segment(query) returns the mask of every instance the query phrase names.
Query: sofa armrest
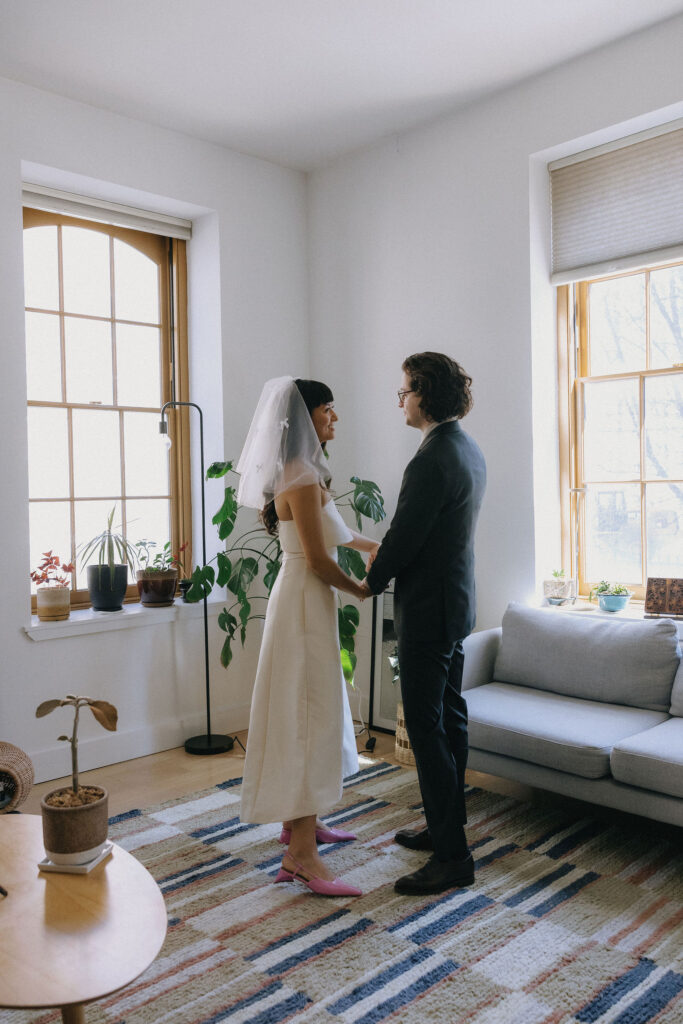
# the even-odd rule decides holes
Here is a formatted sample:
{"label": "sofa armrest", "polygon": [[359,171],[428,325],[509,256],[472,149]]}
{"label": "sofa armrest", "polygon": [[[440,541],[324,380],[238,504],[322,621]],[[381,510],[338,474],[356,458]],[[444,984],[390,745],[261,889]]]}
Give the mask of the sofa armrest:
{"label": "sofa armrest", "polygon": [[470,634],[465,640],[463,646],[465,655],[462,687],[463,691],[491,682],[493,674],[493,669],[502,636],[502,626]]}

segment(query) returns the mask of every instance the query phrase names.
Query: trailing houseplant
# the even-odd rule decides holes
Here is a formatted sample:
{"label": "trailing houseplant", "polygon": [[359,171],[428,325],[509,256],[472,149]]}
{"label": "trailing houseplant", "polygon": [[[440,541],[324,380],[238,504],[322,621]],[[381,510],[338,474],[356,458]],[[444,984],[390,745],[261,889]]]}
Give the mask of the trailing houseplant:
{"label": "trailing houseplant", "polygon": [[[108,515],[106,528],[99,534],[84,543],[79,549],[81,564],[87,566],[87,581],[92,607],[99,611],[121,611],[128,581],[128,566],[133,567],[136,563],[136,551],[122,533],[116,532],[112,529],[115,510],[114,505]],[[94,557],[97,561],[89,564]]]}
{"label": "trailing houseplant", "polygon": [[74,566],[70,563],[62,563],[59,557],[52,550],[43,553],[43,560],[30,574],[31,580],[37,584],[36,603],[38,618],[42,621],[51,621],[67,619],[70,614],[70,589],[71,575],[74,571]]}
{"label": "trailing houseplant", "polygon": [[54,864],[82,864],[94,859],[102,850],[107,839],[108,821],[108,793],[104,788],[97,786],[79,786],[78,733],[80,710],[88,706],[96,720],[108,731],[116,731],[118,715],[116,708],[107,701],[69,694],[65,698],[43,701],[36,710],[36,717],[41,718],[60,707],[71,707],[74,713],[71,735],[60,735],[58,739],[71,745],[72,786],[51,791],[41,801],[44,843],[47,856]]}
{"label": "trailing houseplant", "polygon": [[[280,569],[282,552],[278,539],[270,534],[259,524],[243,532],[205,565],[196,567],[191,577],[192,583],[187,595],[187,601],[198,601],[211,592],[214,585],[226,588],[235,599],[219,613],[218,625],[226,634],[221,653],[221,663],[227,668],[232,658],[232,646],[237,634],[244,647],[248,623],[255,619],[265,619],[263,603],[267,601]],[[385,518],[384,500],[376,483],[353,476],[350,481],[354,487],[336,498],[337,507],[352,509],[359,531],[364,516],[376,523]],[[341,660],[345,678],[352,683],[356,664],[355,635],[360,619],[358,610],[354,605],[342,603],[340,598],[338,613]],[[212,519],[221,541],[228,541],[235,528],[239,506],[234,485],[225,486],[223,503]],[[366,574],[363,558],[358,551],[342,546],[338,550],[339,565],[348,574],[362,581]],[[217,479],[232,474],[237,475],[232,462],[214,462],[207,470],[207,479]],[[260,582],[266,594],[252,594],[251,587]]]}

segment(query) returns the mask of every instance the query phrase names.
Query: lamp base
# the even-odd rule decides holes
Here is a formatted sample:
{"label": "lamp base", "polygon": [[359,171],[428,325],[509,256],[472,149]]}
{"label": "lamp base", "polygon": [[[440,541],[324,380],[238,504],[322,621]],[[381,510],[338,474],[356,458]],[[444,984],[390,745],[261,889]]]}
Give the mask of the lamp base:
{"label": "lamp base", "polygon": [[185,741],[184,748],[187,753],[197,755],[209,755],[218,754],[230,751],[234,745],[234,739],[226,735],[219,735],[215,734],[207,735],[206,734],[193,737]]}

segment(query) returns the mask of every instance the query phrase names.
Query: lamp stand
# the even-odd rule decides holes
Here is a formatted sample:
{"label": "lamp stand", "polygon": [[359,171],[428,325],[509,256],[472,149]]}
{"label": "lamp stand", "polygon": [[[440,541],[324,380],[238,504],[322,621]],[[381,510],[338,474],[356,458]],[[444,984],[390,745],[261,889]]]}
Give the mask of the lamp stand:
{"label": "lamp stand", "polygon": [[[234,746],[234,738],[220,734],[212,734],[211,726],[209,658],[208,629],[208,615],[207,598],[206,593],[203,599],[205,673],[206,733],[189,738],[183,743],[186,753],[198,755],[211,755],[229,752]],[[199,412],[200,431],[201,491],[201,520],[203,564],[206,565],[205,506],[203,416],[201,408],[193,402],[169,401],[164,404],[161,410],[160,434],[168,434],[168,428],[165,418],[166,410],[170,407],[192,407]]]}

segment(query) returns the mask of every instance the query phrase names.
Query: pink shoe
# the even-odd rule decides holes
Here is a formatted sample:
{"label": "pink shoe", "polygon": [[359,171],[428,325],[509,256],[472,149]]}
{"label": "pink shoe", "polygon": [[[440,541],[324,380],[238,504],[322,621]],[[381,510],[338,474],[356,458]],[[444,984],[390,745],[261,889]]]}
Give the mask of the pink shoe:
{"label": "pink shoe", "polygon": [[[358,836],[338,829],[317,828],[315,833],[317,842],[322,844],[327,843],[345,842],[355,840]],[[283,844],[288,845],[291,840],[291,830],[283,828],[280,833],[279,842]]]}
{"label": "pink shoe", "polygon": [[315,894],[325,896],[362,896],[361,890],[348,884],[337,878],[331,881],[315,877],[309,878],[303,873],[303,869],[299,863],[294,860],[297,870],[293,872],[288,871],[282,865],[275,879],[275,883],[294,880],[296,878],[300,880]]}

